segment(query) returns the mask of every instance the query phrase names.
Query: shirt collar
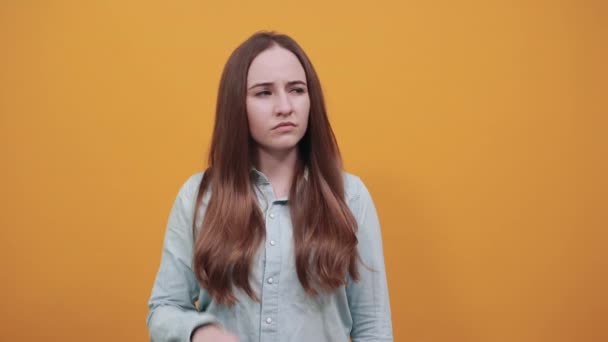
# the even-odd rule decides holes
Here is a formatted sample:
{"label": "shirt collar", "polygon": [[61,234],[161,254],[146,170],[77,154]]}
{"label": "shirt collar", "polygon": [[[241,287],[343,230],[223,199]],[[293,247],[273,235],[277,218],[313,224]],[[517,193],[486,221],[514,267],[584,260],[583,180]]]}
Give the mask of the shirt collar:
{"label": "shirt collar", "polygon": [[[258,170],[253,166],[251,166],[250,171],[251,174],[256,183],[267,184],[269,184],[269,181],[267,177],[262,172]],[[309,170],[307,165],[304,170],[303,176],[305,180],[308,180]]]}

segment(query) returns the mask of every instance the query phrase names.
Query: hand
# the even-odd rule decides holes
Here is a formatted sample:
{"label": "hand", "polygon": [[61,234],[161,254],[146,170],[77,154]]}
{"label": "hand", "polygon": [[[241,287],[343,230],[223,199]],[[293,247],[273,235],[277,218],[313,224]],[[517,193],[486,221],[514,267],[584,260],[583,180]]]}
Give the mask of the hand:
{"label": "hand", "polygon": [[234,335],[229,333],[218,326],[213,324],[208,325],[196,329],[192,336],[192,342],[238,342],[238,338]]}

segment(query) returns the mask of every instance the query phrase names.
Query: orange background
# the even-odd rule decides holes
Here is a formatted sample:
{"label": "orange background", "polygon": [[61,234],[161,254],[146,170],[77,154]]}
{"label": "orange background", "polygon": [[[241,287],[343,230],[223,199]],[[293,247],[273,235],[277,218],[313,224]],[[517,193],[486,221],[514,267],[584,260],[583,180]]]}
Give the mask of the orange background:
{"label": "orange background", "polygon": [[608,192],[607,171],[608,133],[607,72],[608,13],[605,1],[270,1],[259,2],[205,1],[0,1],[0,88],[1,224],[0,341],[147,341],[146,304],[159,262],[165,225],[175,194],[186,178],[203,167],[210,137],[219,74],[231,50],[258,29],[274,29],[292,35],[308,51],[324,84],[331,118],[348,170],[362,177],[374,196],[382,223],[396,341],[430,342],[439,341],[608,341]]}

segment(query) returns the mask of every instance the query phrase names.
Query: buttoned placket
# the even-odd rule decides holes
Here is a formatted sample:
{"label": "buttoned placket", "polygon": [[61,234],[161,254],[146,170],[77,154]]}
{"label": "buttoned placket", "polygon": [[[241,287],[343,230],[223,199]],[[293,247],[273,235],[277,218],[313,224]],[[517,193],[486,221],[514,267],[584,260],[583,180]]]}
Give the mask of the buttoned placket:
{"label": "buttoned placket", "polygon": [[260,180],[258,184],[260,191],[260,195],[264,197],[261,202],[266,203],[264,216],[266,228],[265,259],[263,271],[263,280],[261,283],[261,292],[260,341],[265,342],[276,341],[278,337],[278,328],[279,290],[278,284],[282,259],[281,250],[279,245],[281,230],[281,201],[276,201],[271,184],[262,176],[258,174]]}

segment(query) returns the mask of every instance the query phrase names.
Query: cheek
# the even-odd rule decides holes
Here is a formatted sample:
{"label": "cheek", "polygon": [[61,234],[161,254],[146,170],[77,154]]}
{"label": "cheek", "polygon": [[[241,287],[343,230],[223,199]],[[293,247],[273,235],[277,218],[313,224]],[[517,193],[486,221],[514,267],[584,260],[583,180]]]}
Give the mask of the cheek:
{"label": "cheek", "polygon": [[264,108],[257,104],[252,101],[251,104],[248,100],[247,105],[247,117],[249,125],[249,130],[251,134],[254,138],[262,135],[266,128],[264,124],[268,124],[264,114],[265,113]]}
{"label": "cheek", "polygon": [[261,135],[263,128],[261,122],[258,117],[250,115],[248,117],[250,134],[254,137],[258,137]]}
{"label": "cheek", "polygon": [[302,123],[306,128],[307,126],[310,114],[310,103],[308,99],[305,100],[302,106],[301,114],[302,113]]}

